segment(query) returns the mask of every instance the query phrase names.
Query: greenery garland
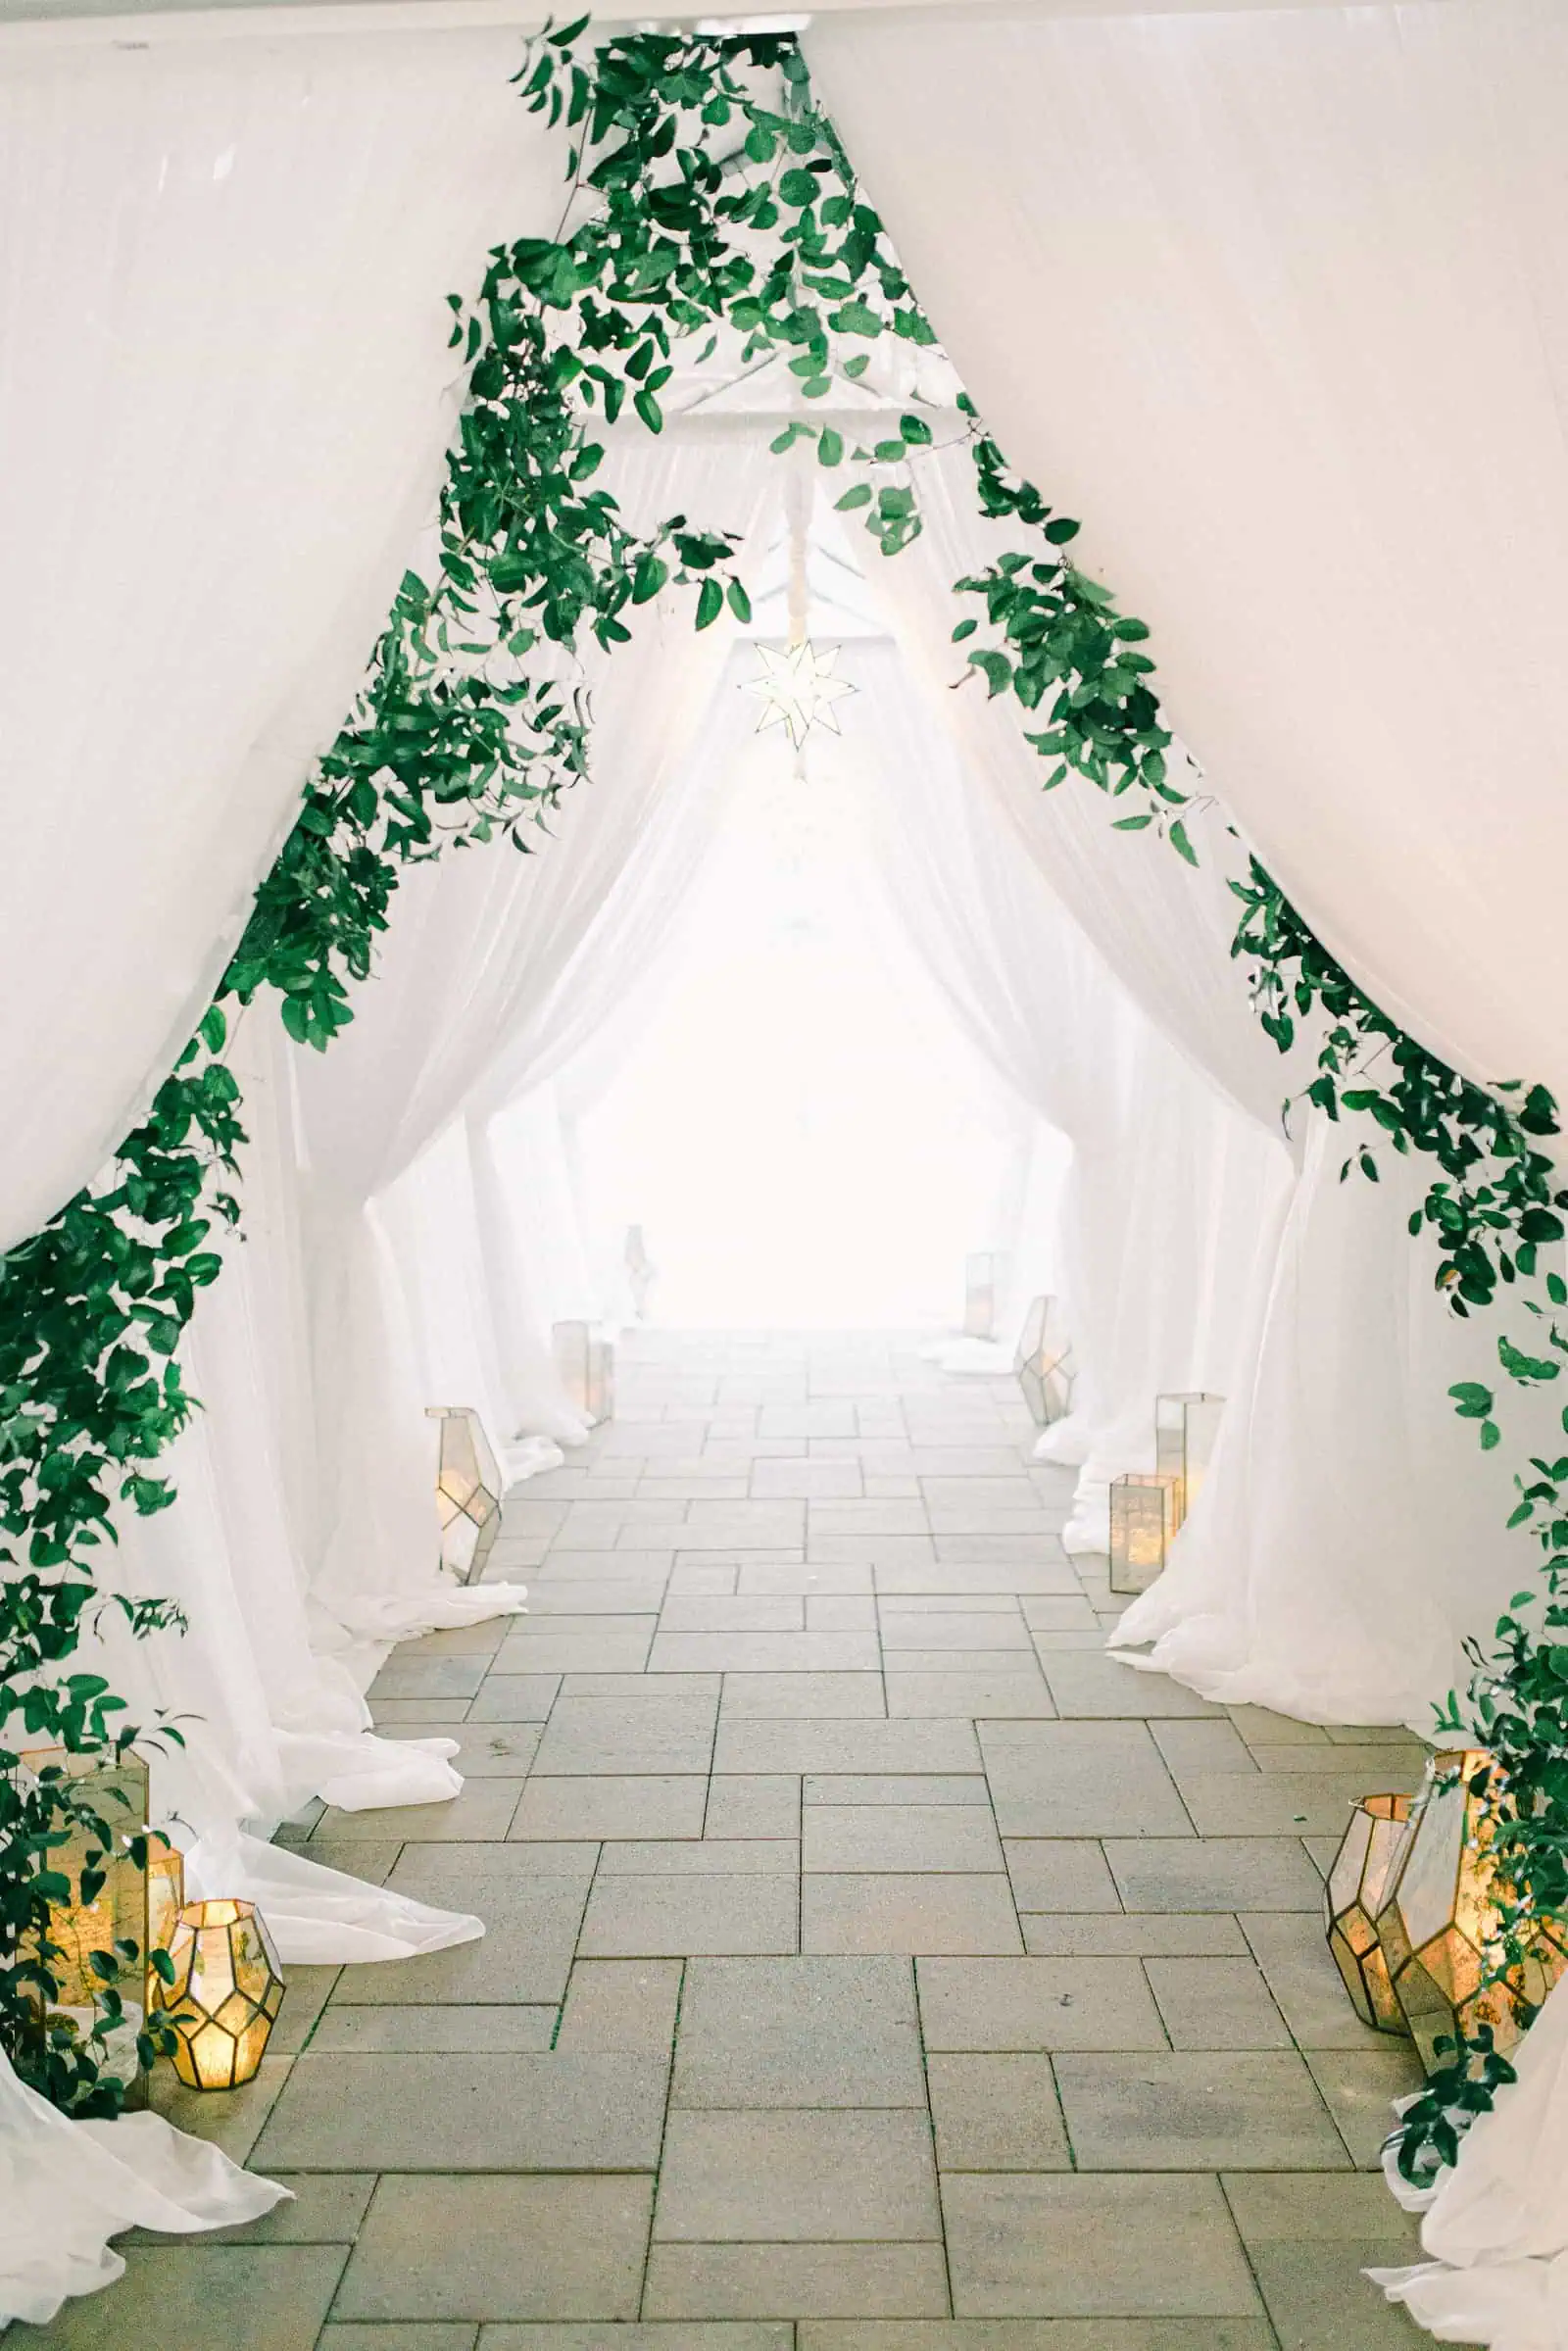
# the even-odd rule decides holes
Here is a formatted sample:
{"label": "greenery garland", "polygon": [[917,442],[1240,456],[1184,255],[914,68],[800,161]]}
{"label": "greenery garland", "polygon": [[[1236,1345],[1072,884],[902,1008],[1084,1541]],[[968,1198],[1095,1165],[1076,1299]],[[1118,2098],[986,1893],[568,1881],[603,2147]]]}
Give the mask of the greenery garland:
{"label": "greenery garland", "polygon": [[[936,340],[827,120],[814,105],[795,37],[622,34],[578,57],[584,20],[530,41],[518,78],[526,104],[568,134],[568,209],[557,233],[498,249],[475,306],[451,298],[471,387],[443,496],[437,578],[407,575],[353,715],[319,767],[200,1035],[120,1155],[114,1189],[83,1194],[0,1265],[0,1528],[27,1551],[0,1592],[0,1714],[84,1753],[125,1744],[122,1705],[95,1676],[60,1674],[96,1600],[88,1554],[111,1532],[112,1495],[147,1512],[172,1499],[167,1483],[143,1472],[190,1414],[173,1350],[220,1255],[204,1246],[215,1220],[233,1222],[238,1092],[223,1063],[224,1001],[276,992],[290,1035],[320,1048],[350,1019],[349,983],[365,978],[405,864],[502,835],[526,852],[538,817],[587,772],[590,715],[569,658],[586,631],[607,650],[629,635],[626,612],[673,584],[696,589],[696,625],[749,610],[727,540],[675,518],[639,540],[593,479],[605,454],[592,429],[629,407],[656,433],[677,345],[701,333],[737,343],[742,367],[780,359],[807,402],[863,376],[875,339]],[[1318,1044],[1312,1104],[1364,1121],[1347,1163],[1376,1181],[1378,1141],[1437,1163],[1412,1230],[1438,1239],[1437,1283],[1459,1314],[1510,1291],[1537,1320],[1530,1348],[1498,1336],[1500,1371],[1530,1386],[1558,1377],[1568,1287],[1538,1256],[1562,1237],[1567,1199],[1540,1143],[1558,1129],[1544,1089],[1481,1088],[1446,1067],[1370,1003],[1253,860],[1233,944],[1265,1028],[1283,1052],[1305,1021]],[[1014,473],[964,400],[979,511],[1036,536],[1037,553],[1008,552],[956,588],[984,607],[953,631],[989,689],[1036,714],[1047,790],[1075,772],[1126,806],[1119,829],[1156,828],[1193,863],[1143,624],[1065,553],[1079,528]],[[1494,1973],[1516,1969],[1540,1917],[1568,1909],[1568,1460],[1533,1460],[1512,1524],[1532,1524],[1543,1548],[1542,1590],[1519,1594],[1444,1726],[1488,1746],[1496,1763],[1494,1850],[1505,1890]],[[37,1991],[51,1988],[41,1954],[55,1797],[20,1799],[0,1779],[0,2041],[25,2076],[73,2111],[113,2111],[121,2091],[89,2046],[38,2049]],[[821,466],[862,468],[839,502],[894,556],[920,531],[917,462],[934,437],[915,400],[891,433],[863,448],[835,426],[795,419],[773,447],[810,439]],[[1455,2152],[1454,2117],[1480,2109],[1512,2071],[1484,2034],[1461,2047],[1407,2117],[1400,2159],[1409,2171]],[[1501,1440],[1491,1389],[1462,1382],[1453,1398],[1489,1449]],[[173,1625],[165,1603],[122,1603],[142,1636]]]}

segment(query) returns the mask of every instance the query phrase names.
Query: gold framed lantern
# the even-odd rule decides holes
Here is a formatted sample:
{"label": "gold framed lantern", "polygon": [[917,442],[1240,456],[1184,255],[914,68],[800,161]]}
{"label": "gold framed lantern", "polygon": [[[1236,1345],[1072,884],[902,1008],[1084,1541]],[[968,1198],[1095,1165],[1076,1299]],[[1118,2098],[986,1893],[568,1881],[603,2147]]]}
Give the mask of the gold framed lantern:
{"label": "gold framed lantern", "polygon": [[1489,2024],[1499,2051],[1510,2048],[1568,1963],[1568,1931],[1560,1922],[1544,1923],[1530,1954],[1495,1982],[1486,1984],[1497,1913],[1493,1847],[1499,1775],[1485,1750],[1443,1750],[1431,1758],[1376,1921],[1396,2002],[1429,2074],[1451,2058],[1454,2050],[1437,2046]]}
{"label": "gold framed lantern", "polygon": [[499,1529],[502,1486],[498,1465],[478,1414],[470,1407],[428,1407],[428,1416],[440,1423],[436,1490],[442,1568],[466,1585],[480,1580]]}
{"label": "gold framed lantern", "polygon": [[1129,1473],[1112,1480],[1109,1487],[1110,1539],[1109,1587],[1114,1592],[1137,1595],[1149,1588],[1163,1570],[1179,1523],[1176,1513],[1176,1480],[1172,1475],[1157,1473]]}
{"label": "gold framed lantern", "polygon": [[1014,1358],[1014,1372],[1033,1419],[1040,1427],[1047,1427],[1065,1417],[1071,1410],[1075,1382],[1070,1340],[1061,1326],[1054,1297],[1036,1297],[1028,1310]]}
{"label": "gold framed lantern", "polygon": [[1004,1252],[974,1252],[965,1258],[965,1297],[963,1330],[966,1337],[987,1340],[993,1339],[996,1333],[1001,1294],[1005,1284],[1008,1260]]}
{"label": "gold framed lantern", "polygon": [[285,1986],[270,1935],[254,1904],[240,1900],[211,1900],[187,1904],[179,1912],[170,1946],[173,1981],[157,1984],[159,2005],[166,2010],[176,2036],[172,2060],[180,2080],[190,2087],[205,2090],[229,2090],[251,2081],[258,2071],[283,1999]]}
{"label": "gold framed lantern", "polygon": [[162,1840],[150,1839],[146,1825],[150,1796],[148,1766],[138,1755],[75,1754],[57,1744],[21,1751],[17,1773],[24,1792],[56,1775],[72,1784],[74,1795],[90,1807],[103,1829],[61,1815],[58,1824],[64,1841],[50,1847],[48,1869],[70,1881],[71,1894],[51,1906],[45,1933],[51,1951],[45,1963],[57,1985],[46,2012],[89,2033],[98,2017],[100,1997],[113,1977],[94,1964],[95,1954],[134,1971],[134,1980],[116,1982],[131,2033],[141,2030],[145,1975],[153,1942],[149,1922],[149,1864]]}
{"label": "gold framed lantern", "polygon": [[1378,1935],[1376,1921],[1406,1834],[1413,1799],[1402,1793],[1376,1793],[1357,1802],[1325,1884],[1325,1920],[1328,1943],[1352,2003],[1363,2022],[1381,2032],[1403,2035],[1407,2030],[1391,1983],[1387,1958]]}
{"label": "gold framed lantern", "polygon": [[1182,1392],[1155,1396],[1155,1470],[1176,1479],[1176,1523],[1179,1528],[1190,1511],[1207,1473],[1226,1398],[1210,1392]]}
{"label": "gold framed lantern", "polygon": [[553,1352],[556,1369],[573,1407],[593,1427],[612,1417],[614,1347],[600,1325],[584,1321],[564,1321],[553,1325]]}

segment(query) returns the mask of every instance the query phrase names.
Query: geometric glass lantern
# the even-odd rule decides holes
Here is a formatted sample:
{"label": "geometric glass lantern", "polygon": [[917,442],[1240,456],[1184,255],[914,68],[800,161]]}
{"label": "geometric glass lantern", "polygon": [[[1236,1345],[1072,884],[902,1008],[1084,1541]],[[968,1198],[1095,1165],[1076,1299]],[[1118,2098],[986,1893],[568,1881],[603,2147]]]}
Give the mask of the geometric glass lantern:
{"label": "geometric glass lantern", "polygon": [[1376,1920],[1406,1831],[1413,1799],[1404,1794],[1381,1793],[1365,1796],[1356,1805],[1325,1884],[1325,1915],[1328,1943],[1352,2003],[1363,2022],[1381,2032],[1404,2035],[1406,2028],[1391,1984],[1387,1959],[1377,1935]]}
{"label": "geometric glass lantern", "polygon": [[[110,1982],[92,1962],[97,1953],[126,1970],[124,1982],[114,1984],[122,2001],[123,2031],[115,2029],[115,2070],[138,2070],[128,2045],[142,2027],[143,1979],[150,1948],[148,1869],[143,1862],[150,1789],[147,1763],[131,1751],[120,1758],[74,1753],[51,1744],[20,1753],[17,1778],[23,1789],[53,1773],[73,1782],[74,1794],[89,1804],[108,1832],[57,1815],[54,1833],[69,1832],[48,1853],[46,1867],[71,1881],[72,1896],[51,1906],[44,1936],[52,1947],[45,1963],[57,1988],[42,2005],[42,2023],[57,2019],[86,2035],[100,2017],[99,1999]],[[84,1871],[103,1881],[84,1901],[80,1885]]]}
{"label": "geometric glass lantern", "polygon": [[613,1410],[613,1347],[599,1325],[583,1321],[564,1321],[553,1325],[553,1349],[555,1366],[574,1409],[593,1427],[611,1418]]}
{"label": "geometric glass lantern", "polygon": [[502,1479],[479,1415],[470,1407],[429,1407],[426,1414],[440,1423],[436,1495],[441,1534],[440,1558],[442,1568],[464,1585],[479,1580],[499,1530]]}
{"label": "geometric glass lantern", "polygon": [[1155,1426],[1156,1469],[1177,1479],[1177,1527],[1185,1521],[1200,1489],[1210,1461],[1225,1403],[1224,1396],[1204,1391],[1159,1395],[1155,1400]]}
{"label": "geometric glass lantern", "polygon": [[1070,1413],[1075,1383],[1070,1340],[1057,1319],[1054,1298],[1041,1296],[1031,1302],[1014,1357],[1014,1372],[1034,1420],[1043,1428],[1051,1425]]}
{"label": "geometric glass lantern", "polygon": [[1156,1473],[1129,1473],[1109,1481],[1110,1540],[1109,1588],[1114,1592],[1135,1595],[1147,1590],[1164,1569],[1170,1543],[1177,1532],[1176,1503],[1177,1481],[1172,1475]]}
{"label": "geometric glass lantern", "polygon": [[170,1946],[173,1983],[157,1983],[158,1998],[177,2035],[172,2059],[180,2080],[193,2089],[229,2090],[255,2078],[283,1999],[284,1984],[270,1937],[253,1903],[237,1900],[211,1900],[187,1904],[179,1913]]}
{"label": "geometric glass lantern", "polygon": [[1501,2052],[1512,2046],[1568,1963],[1568,1928],[1544,1922],[1524,1961],[1483,1988],[1497,1913],[1493,1853],[1497,1769],[1481,1749],[1441,1752],[1430,1759],[1402,1845],[1392,1867],[1377,1924],[1396,2000],[1429,2074],[1453,2055],[1436,2044],[1489,2024]]}
{"label": "geometric glass lantern", "polygon": [[963,1331],[967,1337],[985,1340],[995,1338],[1001,1292],[1005,1283],[1008,1263],[1006,1254],[1000,1252],[975,1252],[965,1258],[965,1301]]}

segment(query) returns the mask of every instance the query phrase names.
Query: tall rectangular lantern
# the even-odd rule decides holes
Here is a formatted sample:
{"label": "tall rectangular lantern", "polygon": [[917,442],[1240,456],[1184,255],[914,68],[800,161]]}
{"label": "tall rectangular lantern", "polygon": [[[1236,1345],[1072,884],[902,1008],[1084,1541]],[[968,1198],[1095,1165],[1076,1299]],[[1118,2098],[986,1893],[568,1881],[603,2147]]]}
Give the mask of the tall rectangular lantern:
{"label": "tall rectangular lantern", "polygon": [[612,1417],[614,1347],[599,1325],[583,1321],[564,1321],[553,1325],[553,1349],[555,1366],[573,1407],[593,1427]]}
{"label": "tall rectangular lantern", "polygon": [[1119,1593],[1138,1594],[1148,1589],[1162,1571],[1177,1528],[1175,1477],[1157,1473],[1129,1473],[1112,1480],[1109,1487],[1110,1524],[1109,1589]]}
{"label": "tall rectangular lantern", "polygon": [[1155,1396],[1155,1438],[1156,1471],[1174,1479],[1176,1486],[1176,1526],[1181,1526],[1190,1511],[1208,1470],[1226,1398],[1210,1392],[1187,1392]]}
{"label": "tall rectangular lantern", "polygon": [[988,1340],[996,1336],[1001,1297],[1006,1281],[1007,1257],[1004,1252],[976,1252],[967,1256],[965,1262],[965,1297],[963,1330],[967,1337]]}

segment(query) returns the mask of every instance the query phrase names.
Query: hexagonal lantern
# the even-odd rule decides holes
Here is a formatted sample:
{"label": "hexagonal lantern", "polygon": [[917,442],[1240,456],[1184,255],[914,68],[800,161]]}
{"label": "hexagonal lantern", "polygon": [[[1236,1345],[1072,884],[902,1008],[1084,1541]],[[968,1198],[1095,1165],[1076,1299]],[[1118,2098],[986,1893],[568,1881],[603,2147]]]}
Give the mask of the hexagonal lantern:
{"label": "hexagonal lantern", "polygon": [[1048,1427],[1071,1411],[1075,1380],[1070,1340],[1061,1325],[1055,1299],[1049,1296],[1036,1298],[1029,1307],[1014,1358],[1014,1372],[1032,1415],[1039,1426]]}
{"label": "hexagonal lantern", "polygon": [[1356,1804],[1325,1885],[1325,1918],[1328,1943],[1353,2005],[1363,2022],[1379,2031],[1404,2035],[1406,2028],[1392,1986],[1386,1955],[1378,1937],[1376,1919],[1384,1900],[1391,1869],[1397,1862],[1413,1801],[1405,1794],[1380,1793],[1366,1796]]}
{"label": "hexagonal lantern", "polygon": [[1568,1962],[1568,1929],[1556,1921],[1544,1926],[1526,1960],[1490,1984],[1488,1950],[1496,1916],[1493,1844],[1498,1773],[1484,1750],[1440,1751],[1431,1759],[1376,1921],[1395,1997],[1428,2073],[1452,2058],[1452,2050],[1437,2044],[1490,2024],[1500,2051],[1513,2046]]}
{"label": "hexagonal lantern", "polygon": [[179,2079],[194,2089],[231,2089],[255,2078],[282,2002],[285,1988],[275,1951],[261,1916],[248,1900],[213,1899],[183,1906],[169,1946],[173,1968],[172,1983],[158,1983],[158,2004],[168,2012],[177,2037],[173,2060]]}
{"label": "hexagonal lantern", "polygon": [[442,1567],[464,1585],[480,1580],[499,1529],[503,1481],[481,1420],[471,1407],[427,1407],[427,1416],[440,1423],[436,1490]]}

